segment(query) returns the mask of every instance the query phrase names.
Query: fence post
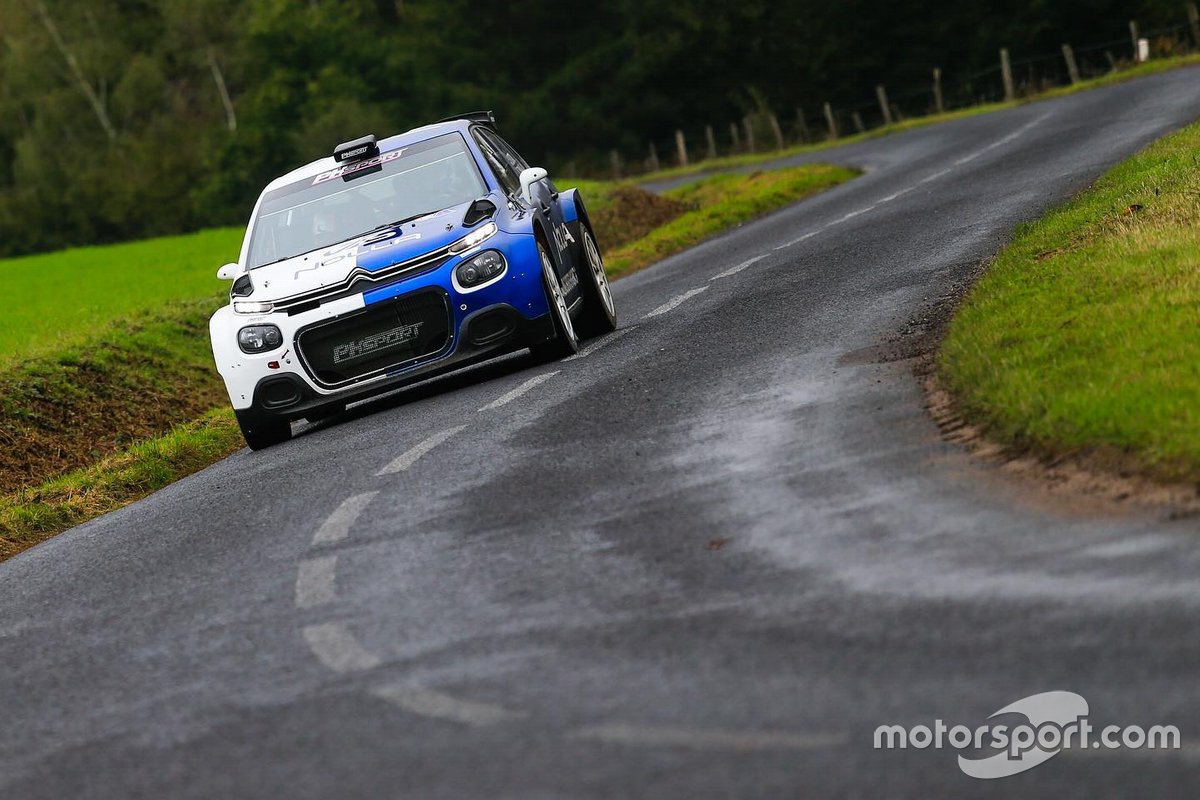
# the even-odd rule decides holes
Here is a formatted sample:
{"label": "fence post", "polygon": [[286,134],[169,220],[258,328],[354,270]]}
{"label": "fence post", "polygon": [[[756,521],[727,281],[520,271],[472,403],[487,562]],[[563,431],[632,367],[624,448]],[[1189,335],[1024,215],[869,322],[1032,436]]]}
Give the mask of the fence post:
{"label": "fence post", "polygon": [[657,172],[660,168],[660,163],[656,148],[653,142],[650,142],[649,149],[648,166],[650,172]]}
{"label": "fence post", "polygon": [[1001,48],[1000,52],[1001,66],[1006,101],[1012,101],[1016,99],[1015,90],[1008,48]]}
{"label": "fence post", "polygon": [[1200,13],[1195,2],[1187,2],[1187,12],[1194,43],[1200,47]]}
{"label": "fence post", "polygon": [[1138,42],[1140,37],[1138,25],[1135,20],[1129,20],[1129,29],[1131,37],[1134,61],[1137,62],[1139,53],[1139,46]]}
{"label": "fence post", "polygon": [[860,114],[857,110],[852,113],[852,120],[855,126],[856,131],[860,134],[865,133],[865,127]]}
{"label": "fence post", "polygon": [[677,152],[677,160],[679,166],[687,166],[689,162],[685,138],[682,130],[677,129],[675,133],[675,141]]}
{"label": "fence post", "polygon": [[716,158],[717,153],[717,149],[714,131],[711,125],[705,125],[705,136],[707,149],[706,156],[709,160]]}
{"label": "fence post", "polygon": [[810,132],[802,109],[798,106],[796,109],[797,133],[802,143],[807,143],[810,139]]}
{"label": "fence post", "polygon": [[619,180],[622,176],[622,167],[620,153],[615,149],[611,149],[609,155],[611,172],[613,180]]}
{"label": "fence post", "polygon": [[752,121],[750,116],[743,117],[743,125],[745,134],[747,151],[750,153],[756,153],[756,148],[755,139]]}
{"label": "fence post", "polygon": [[824,115],[827,123],[830,139],[837,139],[839,134],[836,120],[830,102],[826,102],[823,107]]}
{"label": "fence post", "polygon": [[741,149],[740,135],[738,125],[732,121],[730,124],[730,132],[732,147],[734,151],[740,151]]}
{"label": "fence post", "polygon": [[933,77],[934,83],[933,88],[936,113],[941,114],[945,112],[942,84],[942,72],[940,67],[933,70]]}
{"label": "fence post", "polygon": [[886,89],[884,85],[877,85],[876,90],[877,98],[880,105],[885,125],[892,125],[894,121],[888,99]]}
{"label": "fence post", "polygon": [[773,112],[769,112],[768,117],[769,122],[776,144],[776,150],[783,150],[785,145],[782,130],[776,116]]}
{"label": "fence post", "polygon": [[1063,43],[1062,48],[1062,52],[1067,66],[1070,82],[1074,84],[1080,83],[1080,76],[1072,45]]}

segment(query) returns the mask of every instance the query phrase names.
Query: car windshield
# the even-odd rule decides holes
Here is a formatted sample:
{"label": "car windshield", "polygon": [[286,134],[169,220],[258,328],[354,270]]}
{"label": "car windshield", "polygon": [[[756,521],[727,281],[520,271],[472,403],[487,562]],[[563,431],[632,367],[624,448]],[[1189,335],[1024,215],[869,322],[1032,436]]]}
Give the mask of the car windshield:
{"label": "car windshield", "polygon": [[252,226],[249,263],[251,269],[327,247],[392,224],[474,200],[488,191],[461,135],[454,132],[382,154],[370,159],[341,165],[329,171],[271,191],[262,200]]}

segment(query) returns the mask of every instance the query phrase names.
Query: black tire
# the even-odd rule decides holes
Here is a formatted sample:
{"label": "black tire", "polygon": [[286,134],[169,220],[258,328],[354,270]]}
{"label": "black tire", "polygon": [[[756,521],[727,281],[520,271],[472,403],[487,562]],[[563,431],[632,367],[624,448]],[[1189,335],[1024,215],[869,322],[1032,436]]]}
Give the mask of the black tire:
{"label": "black tire", "polygon": [[554,339],[533,345],[530,349],[538,359],[548,361],[557,360],[573,355],[579,351],[579,338],[569,313],[557,274],[554,269],[552,261],[540,238],[536,244],[542,265],[543,279],[543,287],[546,294],[556,334]]}
{"label": "black tire", "polygon": [[585,223],[580,225],[581,234],[579,243],[580,263],[578,268],[580,273],[580,291],[583,298],[583,308],[578,321],[577,328],[581,338],[590,338],[613,332],[617,327],[617,319],[614,302],[612,297],[599,248],[588,225]]}
{"label": "black tire", "polygon": [[288,420],[259,412],[254,409],[234,410],[237,420],[248,446],[253,450],[257,451],[286,441],[291,438],[291,426]]}

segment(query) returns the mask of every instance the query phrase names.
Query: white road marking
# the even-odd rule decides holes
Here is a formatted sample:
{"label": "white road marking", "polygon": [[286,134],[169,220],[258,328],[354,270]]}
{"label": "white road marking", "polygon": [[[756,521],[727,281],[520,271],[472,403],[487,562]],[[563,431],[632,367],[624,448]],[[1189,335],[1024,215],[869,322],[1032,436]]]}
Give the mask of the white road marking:
{"label": "white road marking", "polygon": [[411,684],[398,683],[370,690],[372,694],[382,698],[414,714],[476,726],[490,725],[519,718],[525,715],[495,705],[459,699],[445,693]]}
{"label": "white road marking", "polygon": [[707,290],[710,286],[704,286],[692,289],[676,297],[659,307],[648,313],[645,318],[649,319],[658,316],[668,313],[676,308],[689,299]]}
{"label": "white road marking", "polygon": [[830,227],[832,227],[832,223],[804,235],[773,249],[777,251],[786,249],[816,236],[828,229]]}
{"label": "white road marking", "polygon": [[737,274],[752,265],[766,258],[766,253],[752,258],[738,265],[721,272],[714,276],[713,280],[727,278]]}
{"label": "white road marking", "polygon": [[349,497],[338,506],[322,524],[315,534],[312,541],[313,545],[327,544],[339,541],[345,538],[353,524],[361,513],[379,492],[371,491]]}
{"label": "white road marking", "polygon": [[912,191],[912,187],[907,187],[879,200],[877,204],[881,204],[891,202]]}
{"label": "white road marking", "polygon": [[303,635],[311,651],[327,668],[340,673],[369,670],[379,666],[381,662],[379,658],[365,649],[342,624],[334,622],[308,626],[304,628]]}
{"label": "white road marking", "polygon": [[311,608],[333,602],[336,596],[335,587],[335,580],[337,565],[337,555],[309,559],[300,563],[295,588],[295,601],[298,608]]}
{"label": "white road marking", "polygon": [[678,747],[697,749],[715,749],[741,751],[764,750],[803,750],[833,747],[846,744],[848,740],[844,735],[811,735],[765,731],[737,731],[714,729],[698,729],[663,726],[648,726],[619,723],[585,726],[571,734],[574,738],[583,738],[618,744]]}
{"label": "white road marking", "polygon": [[559,374],[557,370],[530,378],[512,390],[497,398],[479,409],[479,413],[497,409],[517,399],[539,385]]}
{"label": "white road marking", "polygon": [[567,357],[562,361],[571,361],[588,357],[592,354],[615,341],[636,328],[638,326],[634,325],[614,331],[601,339],[590,344],[574,355]]}
{"label": "white road marking", "polygon": [[953,171],[949,168],[946,168],[927,176],[919,181],[918,184],[924,184],[932,182],[941,178]]}
{"label": "white road marking", "polygon": [[[836,220],[820,228],[782,245],[775,247],[776,251],[784,250],[811,238],[830,228],[873,210],[880,205],[890,202],[911,191],[916,187],[907,187],[879,200],[873,205],[860,210],[851,212]],[[953,162],[957,166],[963,165],[988,152],[1012,142],[1051,116],[1051,113],[1046,113],[1004,137],[986,146],[978,151]],[[953,166],[938,171],[918,181],[917,186],[935,181],[953,172]]]}
{"label": "white road marking", "polygon": [[431,436],[398,457],[376,474],[382,476],[401,472],[413,466],[419,459],[438,446],[465,429],[467,425],[460,425],[440,432]]}
{"label": "white road marking", "polygon": [[844,222],[871,211],[875,209],[877,205],[872,205],[862,209],[848,213],[838,220],[833,223],[834,225]]}
{"label": "white road marking", "polygon": [[959,159],[954,162],[957,165],[963,165],[995,149],[1010,143],[1018,138],[1043,121],[1051,116],[1051,113],[1046,113],[1028,123],[1012,133],[988,145],[976,152]]}

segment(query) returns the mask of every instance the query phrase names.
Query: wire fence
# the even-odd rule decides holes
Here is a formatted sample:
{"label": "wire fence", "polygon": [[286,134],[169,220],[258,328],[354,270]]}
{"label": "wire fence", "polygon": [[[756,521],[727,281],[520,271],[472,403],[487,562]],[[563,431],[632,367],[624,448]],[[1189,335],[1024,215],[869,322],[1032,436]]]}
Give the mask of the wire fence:
{"label": "wire fence", "polygon": [[[1160,59],[1195,53],[1200,45],[1200,15],[1194,16],[1190,5],[1188,23],[1142,31],[1130,22],[1130,34],[1123,38],[1076,47],[1065,44],[1060,52],[1013,56],[998,54],[995,66],[965,75],[943,75],[931,68],[929,84],[895,92],[883,85],[856,104],[825,104],[823,108],[792,109],[785,113],[763,107],[739,119],[679,128],[672,137],[649,139],[640,155],[610,151],[605,164],[595,158],[585,160],[582,172],[595,177],[623,178],[726,156],[769,152],[864,133],[907,120],[994,103],[1032,97],[1055,89],[1128,69],[1145,59]],[[580,176],[580,162],[575,159],[564,166],[568,177]]]}

